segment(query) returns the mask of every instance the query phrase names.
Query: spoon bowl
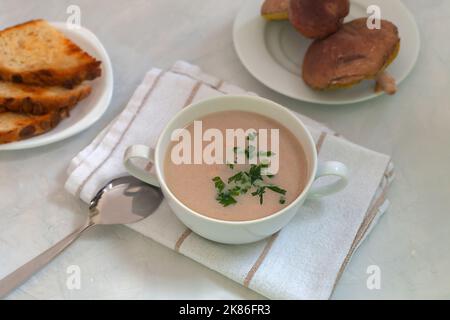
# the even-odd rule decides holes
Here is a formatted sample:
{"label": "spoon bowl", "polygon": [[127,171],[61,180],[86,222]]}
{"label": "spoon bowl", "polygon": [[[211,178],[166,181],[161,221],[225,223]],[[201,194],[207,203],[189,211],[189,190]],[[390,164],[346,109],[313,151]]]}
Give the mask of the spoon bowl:
{"label": "spoon bowl", "polygon": [[95,224],[111,225],[114,224],[128,224],[137,222],[147,217],[157,209],[163,198],[162,192],[159,188],[149,185],[131,176],[126,176],[115,179],[111,181],[102,188],[91,201],[89,209],[91,218]]}

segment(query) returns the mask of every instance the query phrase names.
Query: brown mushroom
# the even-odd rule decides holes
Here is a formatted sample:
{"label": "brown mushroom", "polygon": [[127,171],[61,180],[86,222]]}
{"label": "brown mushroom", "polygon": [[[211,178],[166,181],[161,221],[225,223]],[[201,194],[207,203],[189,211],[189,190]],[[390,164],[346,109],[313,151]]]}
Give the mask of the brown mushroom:
{"label": "brown mushroom", "polygon": [[265,0],[261,8],[261,14],[265,19],[270,20],[288,20],[288,14],[289,0]]}
{"label": "brown mushroom", "polygon": [[306,37],[314,39],[322,39],[339,30],[343,23],[344,18],[349,14],[350,6],[349,0],[290,0],[289,5],[289,19],[291,23],[300,33]]}
{"label": "brown mushroom", "polygon": [[389,21],[381,20],[381,29],[369,29],[366,23],[367,18],[360,18],[347,23],[336,33],[323,40],[315,40],[308,49],[303,61],[303,78],[307,85],[318,90],[350,87],[366,79],[378,79],[378,89],[382,89],[390,93],[395,93],[395,80],[394,85],[387,75],[383,75],[384,70],[396,57],[400,48],[400,40],[397,27]]}

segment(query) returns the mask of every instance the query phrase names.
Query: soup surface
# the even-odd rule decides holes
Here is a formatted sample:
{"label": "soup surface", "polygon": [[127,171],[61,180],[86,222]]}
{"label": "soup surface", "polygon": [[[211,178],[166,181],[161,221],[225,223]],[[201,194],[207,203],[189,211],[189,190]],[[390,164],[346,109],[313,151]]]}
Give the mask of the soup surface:
{"label": "soup surface", "polygon": [[[189,164],[185,163],[177,164],[173,159],[173,154],[185,154],[173,152],[182,139],[172,142],[165,155],[164,172],[166,183],[175,197],[188,207],[198,213],[215,219],[231,221],[245,221],[259,219],[275,213],[292,203],[302,192],[307,182],[308,174],[308,167],[306,155],[300,143],[291,131],[276,121],[255,113],[236,111],[226,111],[207,115],[201,119],[203,133],[208,129],[218,129],[224,135],[223,154],[232,149],[237,154],[244,154],[248,162],[244,164],[225,161],[221,164]],[[257,163],[252,165],[248,163],[252,156],[248,151],[249,141],[258,140],[260,129],[268,129],[267,150],[256,149],[255,154],[265,153],[267,160],[274,156],[272,150],[277,150],[279,168],[276,174],[256,179],[254,173],[260,166],[268,163],[258,157]],[[226,129],[250,129],[255,130],[255,135],[247,135],[246,140],[246,149],[237,150],[234,146],[237,141],[226,141]],[[279,142],[277,149],[270,140],[272,129],[278,129]],[[185,128],[194,138],[194,122]],[[237,176],[247,180],[241,180],[229,182],[229,177]],[[210,141],[201,141],[202,151],[212,142]],[[194,142],[191,146],[192,158],[194,154]],[[253,184],[250,180],[255,180]]]}

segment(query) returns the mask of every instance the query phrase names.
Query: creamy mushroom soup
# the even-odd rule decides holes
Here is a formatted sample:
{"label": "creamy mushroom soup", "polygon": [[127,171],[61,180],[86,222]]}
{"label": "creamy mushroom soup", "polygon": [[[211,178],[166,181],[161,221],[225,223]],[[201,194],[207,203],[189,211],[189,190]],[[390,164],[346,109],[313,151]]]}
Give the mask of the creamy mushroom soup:
{"label": "creamy mushroom soup", "polygon": [[[289,205],[301,194],[307,182],[309,169],[305,153],[300,143],[291,131],[276,121],[264,116],[254,113],[239,111],[225,111],[208,115],[189,125],[177,134],[172,134],[172,141],[165,156],[164,169],[165,180],[170,190],[176,198],[189,208],[200,214],[216,219],[230,221],[245,221],[259,219],[275,213]],[[237,134],[228,139],[231,132],[244,134],[243,138]]]}

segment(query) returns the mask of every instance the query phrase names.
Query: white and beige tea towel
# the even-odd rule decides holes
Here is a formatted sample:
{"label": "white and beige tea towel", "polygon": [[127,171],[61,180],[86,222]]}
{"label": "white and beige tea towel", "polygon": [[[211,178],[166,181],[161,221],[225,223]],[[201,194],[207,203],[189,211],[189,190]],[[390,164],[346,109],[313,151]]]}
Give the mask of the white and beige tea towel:
{"label": "white and beige tea towel", "polygon": [[[172,249],[177,251],[243,285],[269,298],[276,299],[328,299],[347,263],[378,217],[387,210],[386,191],[393,178],[393,167],[388,156],[367,149],[349,142],[322,125],[302,115],[298,115],[309,128],[316,142],[320,161],[335,160],[345,163],[350,168],[350,183],[344,191],[317,201],[308,200],[288,226],[268,239],[253,244],[234,246],[215,243],[202,238],[189,230],[178,220],[164,201],[156,212],[146,219],[129,227]],[[223,94],[251,94],[231,84],[204,73],[198,67],[179,60],[170,70],[153,69],[148,72],[126,107],[116,119],[99,134],[97,138],[73,159],[68,169],[68,178],[65,186],[68,191],[88,203],[100,188],[112,178],[127,175],[122,163],[123,153],[127,146],[135,144],[155,145],[159,134],[167,122],[182,108],[199,100]]]}

